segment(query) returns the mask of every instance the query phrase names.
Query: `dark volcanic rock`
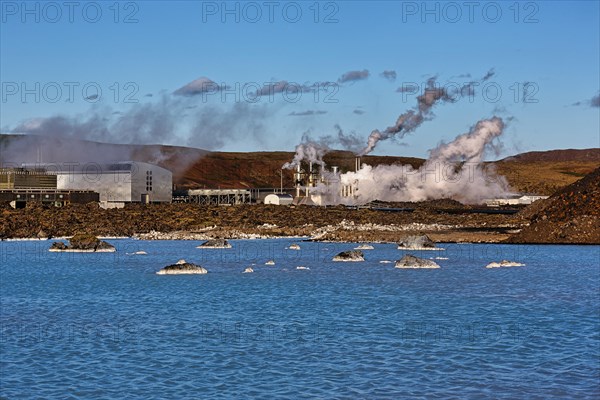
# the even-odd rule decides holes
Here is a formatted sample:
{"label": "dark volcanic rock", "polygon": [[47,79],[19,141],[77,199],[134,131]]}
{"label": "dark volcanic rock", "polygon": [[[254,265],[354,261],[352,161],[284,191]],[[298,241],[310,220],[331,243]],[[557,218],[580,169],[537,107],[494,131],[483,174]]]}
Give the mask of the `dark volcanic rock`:
{"label": "dark volcanic rock", "polygon": [[424,259],[414,256],[410,254],[406,254],[402,259],[396,261],[395,268],[406,269],[413,269],[426,268],[424,269],[441,268],[438,264],[431,260]]}
{"label": "dark volcanic rock", "polygon": [[67,245],[62,242],[55,242],[51,244],[50,250],[59,251],[67,250],[68,249]]}
{"label": "dark volcanic rock", "polygon": [[520,232],[515,234],[507,240],[511,243],[567,243],[600,244],[600,167],[583,178],[559,191],[546,200],[541,200],[532,204],[520,213],[522,217],[530,220],[530,225],[524,228]]}
{"label": "dark volcanic rock", "polygon": [[189,263],[182,259],[175,264],[169,265],[155,273],[161,275],[182,274],[205,274],[209,272],[201,266],[191,263]]}
{"label": "dark volcanic rock", "polygon": [[227,240],[223,239],[212,239],[205,242],[198,246],[196,247],[199,248],[232,248],[231,244],[229,244]]}
{"label": "dark volcanic rock", "polygon": [[334,257],[332,261],[352,262],[365,261],[363,252],[358,250],[350,250],[352,251],[347,251],[341,252]]}
{"label": "dark volcanic rock", "polygon": [[93,235],[79,234],[72,237],[69,241],[69,246],[61,242],[55,242],[50,246],[50,251],[59,251],[82,252],[113,252],[117,250],[110,244],[99,239]]}
{"label": "dark volcanic rock", "polygon": [[426,235],[416,235],[412,236],[408,236],[403,239],[398,245],[398,249],[436,249],[436,244]]}

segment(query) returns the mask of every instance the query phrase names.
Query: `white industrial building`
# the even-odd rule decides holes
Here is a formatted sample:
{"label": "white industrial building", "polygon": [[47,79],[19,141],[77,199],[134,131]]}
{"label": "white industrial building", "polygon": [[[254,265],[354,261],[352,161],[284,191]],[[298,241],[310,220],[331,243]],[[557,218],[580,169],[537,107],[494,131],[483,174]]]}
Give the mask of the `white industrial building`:
{"label": "white industrial building", "polygon": [[57,189],[84,190],[91,190],[99,193],[100,202],[109,207],[131,202],[172,202],[172,173],[165,169],[149,163],[126,161],[127,162],[103,163],[58,163],[28,164],[23,166],[27,168],[43,169],[49,174],[57,175]]}
{"label": "white industrial building", "polygon": [[291,205],[293,201],[293,196],[289,194],[281,194],[273,193],[267,195],[264,200],[264,204],[283,205]]}
{"label": "white industrial building", "polygon": [[487,206],[517,205],[527,205],[531,204],[536,201],[546,199],[550,196],[546,196],[531,194],[517,194],[505,198],[485,199],[484,202]]}

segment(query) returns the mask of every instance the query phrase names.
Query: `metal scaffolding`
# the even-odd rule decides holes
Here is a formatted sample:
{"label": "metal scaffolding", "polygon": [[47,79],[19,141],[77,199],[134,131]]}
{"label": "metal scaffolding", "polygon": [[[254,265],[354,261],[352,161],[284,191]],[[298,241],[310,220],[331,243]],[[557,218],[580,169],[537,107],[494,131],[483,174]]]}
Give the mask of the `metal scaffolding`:
{"label": "metal scaffolding", "polygon": [[252,203],[252,194],[250,190],[238,189],[196,189],[194,190],[188,190],[186,196],[181,196],[176,199],[174,197],[174,201],[180,201],[188,203],[195,203],[203,205],[231,205]]}

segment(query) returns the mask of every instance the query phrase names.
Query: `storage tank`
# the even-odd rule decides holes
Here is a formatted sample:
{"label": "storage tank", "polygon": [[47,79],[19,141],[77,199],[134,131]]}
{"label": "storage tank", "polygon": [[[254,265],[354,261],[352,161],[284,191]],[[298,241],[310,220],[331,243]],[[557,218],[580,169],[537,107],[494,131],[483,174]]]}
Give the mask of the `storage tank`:
{"label": "storage tank", "polygon": [[264,204],[285,205],[291,205],[293,201],[293,196],[289,194],[278,194],[274,193],[266,196],[264,200]]}

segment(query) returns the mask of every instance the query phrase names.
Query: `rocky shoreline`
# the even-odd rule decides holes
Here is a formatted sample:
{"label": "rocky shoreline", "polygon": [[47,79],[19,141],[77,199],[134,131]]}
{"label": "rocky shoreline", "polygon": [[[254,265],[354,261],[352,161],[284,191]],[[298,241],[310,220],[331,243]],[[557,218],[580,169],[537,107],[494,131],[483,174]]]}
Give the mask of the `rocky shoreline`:
{"label": "rocky shoreline", "polygon": [[[246,229],[216,228],[210,231],[200,232],[182,230],[161,232],[157,231],[152,231],[144,233],[135,233],[131,235],[109,235],[105,237],[131,238],[138,240],[171,240],[204,241],[215,239],[239,239],[246,240],[261,239],[296,238],[304,240],[324,242],[383,243],[399,243],[408,235],[427,234],[433,241],[447,243],[510,243],[511,236],[506,230],[521,231],[516,226],[480,229],[469,227],[454,226],[447,229],[441,229],[431,230],[427,229],[417,230],[412,230],[410,226],[404,227],[393,225],[379,225],[370,230],[353,230],[341,225],[313,229],[309,227],[302,229],[293,229],[293,234],[289,235],[269,232],[256,233],[254,228]],[[0,241],[39,240],[49,241],[52,237],[41,238],[34,236],[32,237],[3,237]],[[556,242],[525,241],[521,240],[518,244],[556,244]],[[562,239],[561,243],[568,244],[600,244],[600,242],[592,243],[566,242]],[[60,237],[68,239],[69,235],[64,235]]]}
{"label": "rocky shoreline", "polygon": [[[23,238],[43,239],[72,236],[80,233],[103,237],[130,237],[142,240],[188,240],[207,241],[215,239],[261,239],[286,237],[325,242],[400,243],[409,235],[426,235],[432,242],[445,243],[600,244],[600,169],[546,200],[537,202],[516,213],[503,213],[496,209],[481,210],[481,206],[467,206],[451,200],[440,200],[416,203],[391,203],[388,210],[380,205],[375,209],[365,208],[302,206],[278,206],[272,205],[200,206],[196,204],[130,204],[122,209],[102,209],[96,204],[66,206],[62,208],[46,207],[31,202],[25,209],[14,210],[6,204],[0,204],[0,240]],[[417,247],[429,248],[431,244],[426,240]],[[410,212],[398,211],[410,208]]]}

